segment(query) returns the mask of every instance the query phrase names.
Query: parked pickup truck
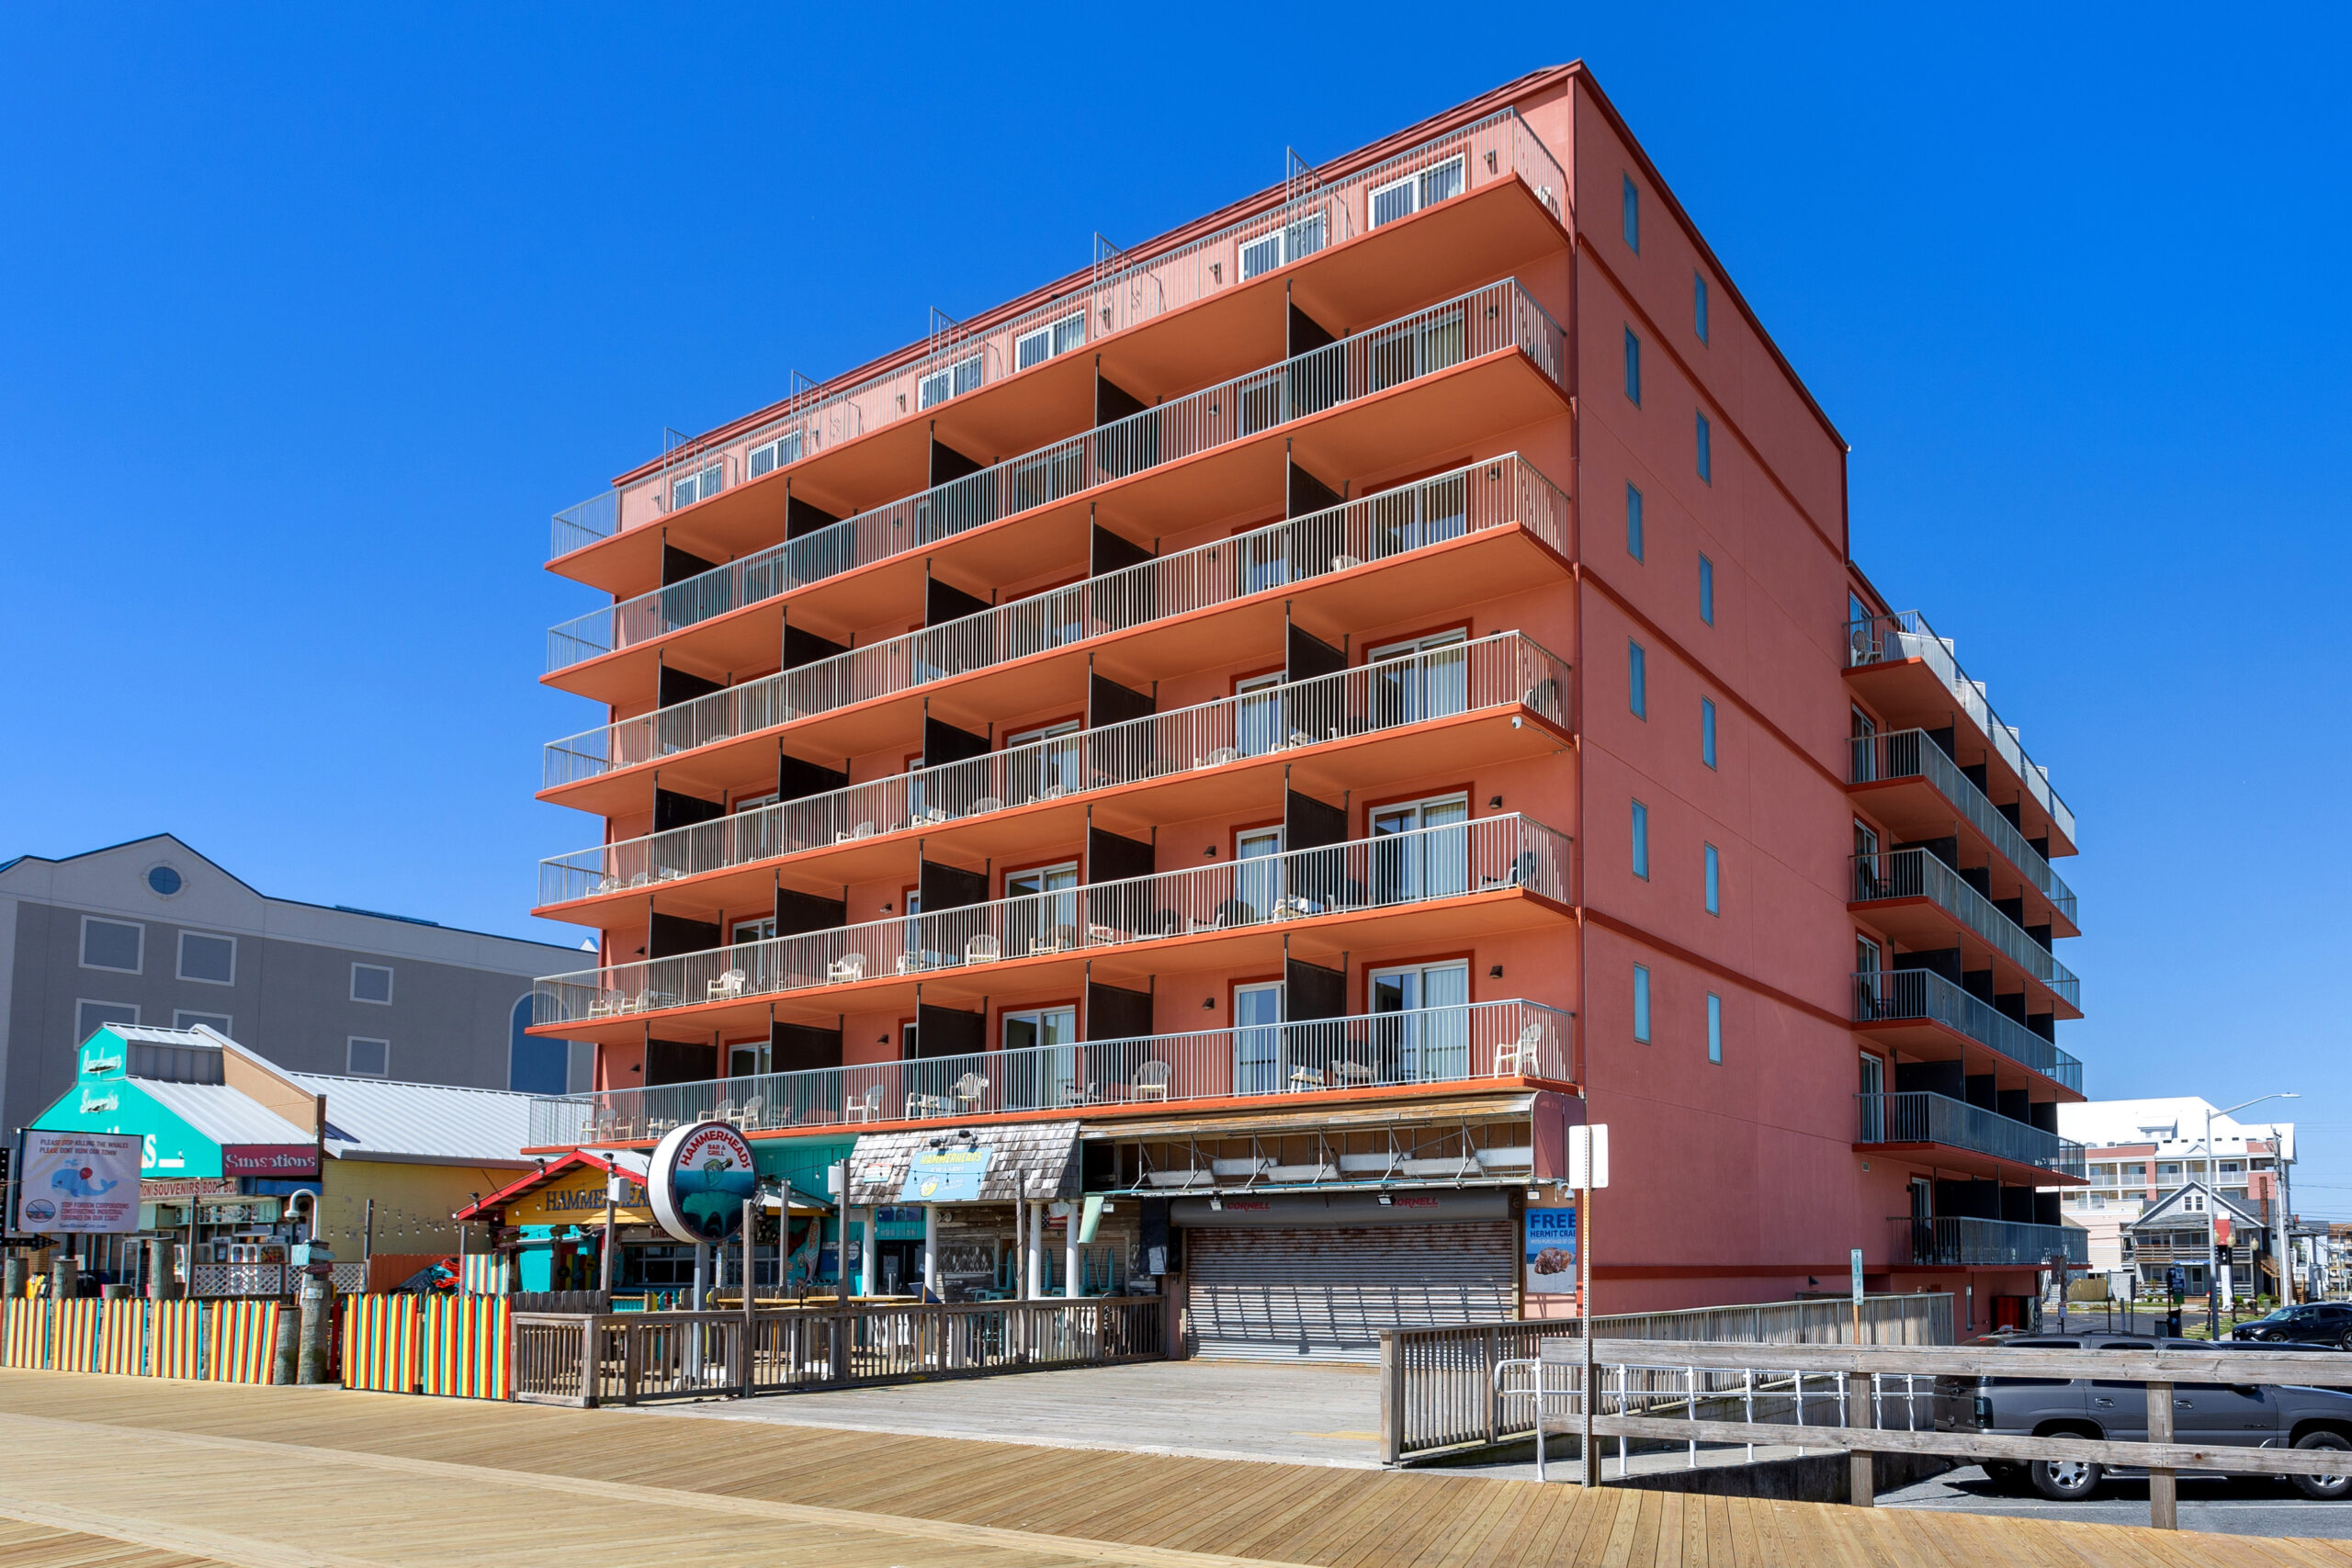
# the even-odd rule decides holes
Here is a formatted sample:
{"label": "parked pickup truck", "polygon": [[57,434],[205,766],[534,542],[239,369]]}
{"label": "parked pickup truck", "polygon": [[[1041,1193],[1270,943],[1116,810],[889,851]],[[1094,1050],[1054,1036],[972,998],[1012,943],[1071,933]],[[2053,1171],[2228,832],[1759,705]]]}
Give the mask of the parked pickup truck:
{"label": "parked pickup truck", "polygon": [[[2018,1436],[2074,1435],[2116,1441],[2147,1440],[2146,1389],[2141,1382],[2106,1380],[1946,1377],[1937,1380],[1937,1424],[1939,1429]],[[2352,1392],[2289,1385],[2179,1384],[2174,1389],[2174,1439],[2204,1445],[2352,1450]],[[2078,1501],[2095,1495],[2111,1468],[2085,1461],[2037,1461],[2028,1464],[1989,1461],[1984,1467],[1996,1485],[2013,1489],[2023,1482],[2052,1501]],[[1983,1341],[2016,1349],[2214,1349],[2203,1341],[2100,1333],[2077,1335],[2033,1334]],[[2352,1477],[2293,1476],[2293,1484],[2307,1497],[2332,1501],[2352,1495]],[[2142,1475],[2142,1469],[2115,1469],[2117,1475]]]}

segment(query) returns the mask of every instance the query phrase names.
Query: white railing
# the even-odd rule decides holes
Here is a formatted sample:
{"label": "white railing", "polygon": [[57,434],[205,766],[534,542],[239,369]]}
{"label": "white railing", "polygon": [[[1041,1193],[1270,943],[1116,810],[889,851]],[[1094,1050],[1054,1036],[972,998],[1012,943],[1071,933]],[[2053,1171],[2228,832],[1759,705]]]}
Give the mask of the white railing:
{"label": "white railing", "polygon": [[1568,500],[1531,465],[1512,454],[1020,600],[548,742],[543,753],[543,787],[551,788],[1166,619],[1238,601],[1495,527],[1521,523],[1557,550],[1568,548]]}
{"label": "white railing", "polygon": [[718,1119],[751,1131],[944,1117],[976,1118],[1051,1108],[1226,1100],[1285,1093],[1514,1077],[1564,1083],[1576,1081],[1574,1014],[1524,999],[888,1061],[533,1100],[528,1145],[535,1148],[644,1140],[685,1122]]}
{"label": "white railing", "polygon": [[819,581],[935,545],[943,539],[1269,430],[1511,345],[1521,348],[1555,382],[1564,375],[1565,339],[1560,330],[1514,279],[1492,285],[1238,378],[1197,391],[867,512],[550,628],[548,644],[548,672],[656,638],[744,605],[763,602]]}
{"label": "white railing", "polygon": [[2044,808],[2071,845],[2075,840],[2075,819],[2071,810],[2050,784],[2048,770],[2031,760],[2020,745],[2018,730],[2000,720],[1988,703],[1985,685],[1966,676],[1957,661],[1952,640],[1937,636],[1917,611],[1857,620],[1849,624],[1848,661],[1849,668],[1907,659],[1920,659],[1937,676],[2008,768],[2019,778],[2028,795]]}
{"label": "white railing", "polygon": [[1555,216],[1565,218],[1568,186],[1563,169],[1513,110],[1508,108],[1328,184],[1309,175],[1292,181],[1283,200],[1177,247],[1136,258],[1108,257],[1083,282],[1002,323],[936,335],[925,355],[835,389],[815,389],[754,426],[689,442],[666,454],[657,468],[555,514],[551,549],[556,558],[852,439],[929,410],[979,387],[1290,265],[1329,246],[1443,200],[1508,179],[1521,179]]}
{"label": "white railing", "polygon": [[1519,814],[1505,814],[1392,835],[1033,895],[542,978],[534,987],[534,1023],[558,1025],[733,1001],[894,976],[914,977],[1030,957],[1054,955],[1516,888],[1566,902],[1568,863],[1566,837]]}
{"label": "white railing", "polygon": [[1169,712],[1057,737],[545,860],[540,866],[539,902],[542,907],[624,891],[912,829],[930,829],[962,818],[1164,777],[1179,777],[1199,768],[1318,746],[1445,717],[1508,707],[1524,707],[1566,729],[1568,667],[1522,633],[1507,632]]}

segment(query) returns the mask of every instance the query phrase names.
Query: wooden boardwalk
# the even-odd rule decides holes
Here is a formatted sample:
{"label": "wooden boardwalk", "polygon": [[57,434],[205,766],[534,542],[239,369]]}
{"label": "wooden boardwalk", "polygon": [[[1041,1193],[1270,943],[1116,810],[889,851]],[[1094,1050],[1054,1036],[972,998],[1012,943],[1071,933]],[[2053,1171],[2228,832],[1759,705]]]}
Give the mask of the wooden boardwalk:
{"label": "wooden boardwalk", "polygon": [[1701,1497],[1464,1476],[1111,1452],[412,1397],[9,1371],[0,1383],[0,1566],[248,1564],[255,1568],[584,1568],[591,1563],[785,1564],[820,1568],[1134,1564],[1141,1568],[1239,1568],[1261,1562],[1337,1568],[1501,1568],[1576,1563],[1618,1568],[1742,1568],[1753,1564],[1994,1568],[2222,1568],[2287,1563],[2352,1568],[2352,1542],[2261,1540],[1986,1517]]}

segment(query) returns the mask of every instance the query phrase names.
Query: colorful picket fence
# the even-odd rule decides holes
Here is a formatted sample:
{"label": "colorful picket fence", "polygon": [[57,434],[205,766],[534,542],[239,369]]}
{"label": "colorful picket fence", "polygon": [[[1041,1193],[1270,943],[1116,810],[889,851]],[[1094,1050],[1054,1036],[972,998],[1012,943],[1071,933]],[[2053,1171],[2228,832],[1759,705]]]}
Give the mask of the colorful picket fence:
{"label": "colorful picket fence", "polygon": [[511,1329],[507,1302],[502,1297],[474,1296],[446,1297],[401,1294],[349,1298],[344,1321],[343,1377],[345,1388],[500,1400],[512,1398]]}
{"label": "colorful picket fence", "polygon": [[23,1298],[0,1303],[0,1367],[266,1383],[271,1380],[273,1349],[282,1306],[275,1301],[153,1302],[142,1299],[105,1300]]}

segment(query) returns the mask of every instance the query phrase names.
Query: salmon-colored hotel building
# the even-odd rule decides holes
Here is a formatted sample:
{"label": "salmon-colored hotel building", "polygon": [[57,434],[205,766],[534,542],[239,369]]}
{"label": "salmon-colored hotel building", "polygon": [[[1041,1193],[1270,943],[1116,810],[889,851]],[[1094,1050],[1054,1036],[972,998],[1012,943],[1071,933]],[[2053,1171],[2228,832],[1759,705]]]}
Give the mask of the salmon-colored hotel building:
{"label": "salmon-colored hotel building", "polygon": [[[668,451],[557,518],[551,570],[613,600],[551,634],[547,682],[609,711],[546,751],[543,798],[582,812],[592,847],[544,862],[539,912],[596,934],[596,962],[537,984],[535,1032],[594,1043],[597,1092],[540,1105],[543,1148],[643,1146],[678,1122],[724,1117],[806,1190],[834,1159],[852,1162],[854,1269],[876,1291],[1170,1292],[1193,1349],[1233,1356],[1364,1356],[1379,1326],[1574,1313],[1566,1129],[1585,1119],[1611,1127],[1611,1183],[1591,1212],[1594,1308],[1606,1314],[1844,1292],[1857,1247],[1871,1292],[1951,1291],[1962,1329],[2016,1320],[2052,1254],[2085,1255],[2057,1210],[2083,1153],[2056,1135],[2056,1102],[2081,1098],[2080,1064],[2055,1043],[2079,987],[2052,946],[2075,931],[2073,815],[1925,618],[1883,599],[1849,557],[1846,446],[1587,70],[1547,69],[1078,272]],[[909,1149],[987,1146],[1027,1204],[898,1202]],[[661,1238],[619,1234],[622,1280],[663,1278]],[[795,1218],[784,1259],[835,1255],[826,1220]]]}

